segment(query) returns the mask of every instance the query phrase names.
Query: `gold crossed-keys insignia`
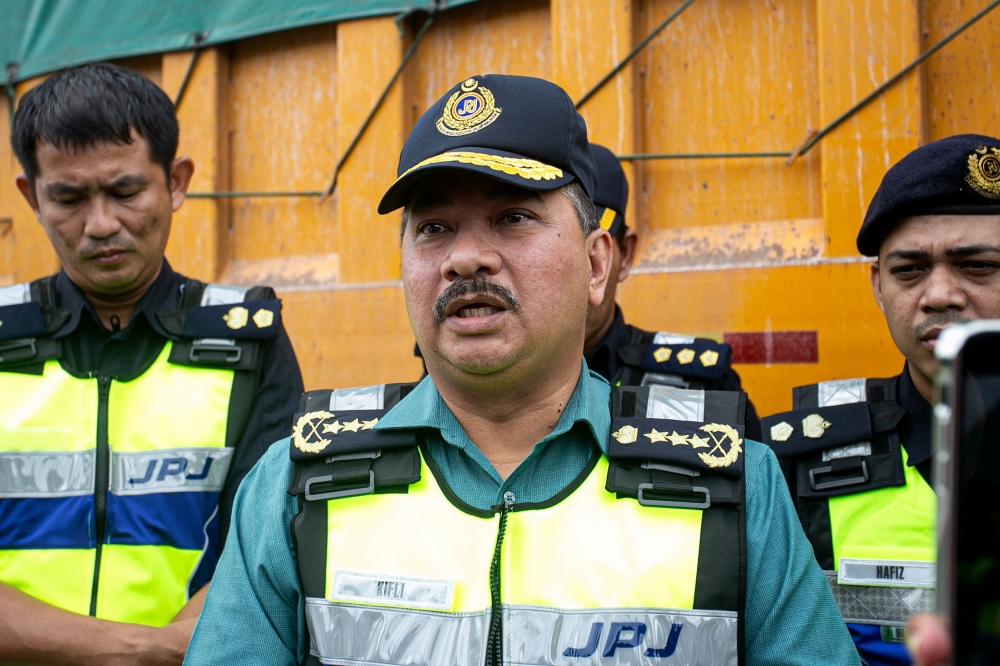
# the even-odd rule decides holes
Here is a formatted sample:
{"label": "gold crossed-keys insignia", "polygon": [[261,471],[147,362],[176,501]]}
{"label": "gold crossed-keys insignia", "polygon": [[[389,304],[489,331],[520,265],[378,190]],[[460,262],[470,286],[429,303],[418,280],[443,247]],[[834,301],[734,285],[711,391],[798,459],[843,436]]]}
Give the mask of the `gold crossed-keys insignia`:
{"label": "gold crossed-keys insignia", "polygon": [[[642,434],[653,443],[669,443],[673,446],[690,445],[693,449],[710,448],[708,452],[697,453],[699,457],[708,467],[727,467],[736,462],[742,450],[743,441],[736,429],[725,424],[710,423],[697,428],[702,432],[707,433],[709,437],[701,437],[696,434],[684,435],[675,430],[671,433],[660,432],[654,428],[648,433]],[[632,425],[626,425],[610,435],[621,444],[631,444],[638,441],[639,430]],[[729,441],[728,452],[722,445]]]}
{"label": "gold crossed-keys insignia", "polygon": [[327,439],[324,435],[337,435],[342,432],[356,433],[365,430],[371,430],[378,422],[379,418],[363,421],[356,418],[342,423],[340,419],[330,422],[336,415],[326,411],[317,411],[303,414],[296,422],[293,428],[292,439],[294,446],[305,453],[317,453],[323,450],[331,443],[332,439]]}

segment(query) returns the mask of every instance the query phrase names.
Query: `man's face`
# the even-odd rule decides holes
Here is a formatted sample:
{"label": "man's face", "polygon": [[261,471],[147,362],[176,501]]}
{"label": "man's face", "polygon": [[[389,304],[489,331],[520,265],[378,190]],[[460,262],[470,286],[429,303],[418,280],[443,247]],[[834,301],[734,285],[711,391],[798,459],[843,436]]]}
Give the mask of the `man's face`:
{"label": "man's face", "polygon": [[601,229],[584,238],[571,201],[560,191],[538,193],[474,174],[446,172],[419,183],[410,204],[402,241],[402,270],[406,302],[411,324],[430,372],[468,379],[468,375],[488,375],[514,368],[520,379],[558,364],[580,363],[587,308],[602,300],[610,262],[611,238]]}
{"label": "man's face", "polygon": [[933,352],[939,332],[948,324],[979,319],[1000,317],[1000,216],[928,215],[906,218],[881,244],[878,261],[872,265],[871,278],[875,297],[885,316],[894,342],[913,367],[929,381],[937,367]]}
{"label": "man's face", "polygon": [[190,158],[180,158],[172,164],[169,184],[162,166],[150,160],[147,141],[133,132],[133,142],[129,144],[102,143],[80,150],[62,149],[48,143],[40,143],[36,152],[39,169],[34,189],[23,174],[17,178],[18,187],[35,212],[69,277],[86,293],[110,295],[126,293],[152,280],[159,271],[169,234],[172,213],[180,207],[193,170]]}

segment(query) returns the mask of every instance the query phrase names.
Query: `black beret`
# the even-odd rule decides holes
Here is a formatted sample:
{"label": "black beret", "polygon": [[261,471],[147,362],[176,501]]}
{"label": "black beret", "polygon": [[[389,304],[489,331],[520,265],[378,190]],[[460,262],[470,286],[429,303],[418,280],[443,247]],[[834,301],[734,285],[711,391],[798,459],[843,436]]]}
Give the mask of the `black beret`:
{"label": "black beret", "polygon": [[870,204],[856,240],[858,251],[865,256],[877,256],[882,242],[900,221],[910,216],[940,214],[986,215],[1000,214],[1000,140],[983,135],[965,134],[941,139],[914,150],[887,171]]}
{"label": "black beret", "polygon": [[596,162],[598,178],[597,191],[593,198],[601,218],[601,227],[609,231],[612,236],[616,235],[623,224],[628,201],[629,187],[624,171],[618,159],[608,148],[595,144],[590,144]]}
{"label": "black beret", "polygon": [[397,170],[397,179],[387,190],[378,207],[379,214],[386,214],[407,204],[413,184],[422,176],[441,169],[469,170],[536,191],[551,191],[577,180],[591,198],[596,194],[597,175],[584,121],[566,92],[553,83],[535,78],[494,74],[471,77],[454,86],[419,118],[403,146]]}

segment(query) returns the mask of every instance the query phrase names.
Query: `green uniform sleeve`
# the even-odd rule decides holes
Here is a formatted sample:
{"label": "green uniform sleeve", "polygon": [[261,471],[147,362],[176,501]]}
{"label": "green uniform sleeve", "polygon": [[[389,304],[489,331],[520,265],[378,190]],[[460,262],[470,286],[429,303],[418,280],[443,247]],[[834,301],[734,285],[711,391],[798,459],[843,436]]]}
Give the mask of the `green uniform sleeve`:
{"label": "green uniform sleeve", "polygon": [[745,627],[747,666],[768,665],[799,666],[830,664],[861,664],[855,646],[834,602],[824,576],[815,559],[811,546],[802,530],[774,454],[763,444],[747,439],[745,464],[746,494],[747,580]]}
{"label": "green uniform sleeve", "polygon": [[307,635],[304,611],[304,598],[297,573],[295,548],[290,531],[290,522],[297,512],[295,498],[287,494],[291,465],[288,455],[288,438],[274,444],[246,476],[236,494],[230,531],[201,615],[198,621],[184,662],[185,666],[262,663],[277,665],[297,666],[305,658]]}

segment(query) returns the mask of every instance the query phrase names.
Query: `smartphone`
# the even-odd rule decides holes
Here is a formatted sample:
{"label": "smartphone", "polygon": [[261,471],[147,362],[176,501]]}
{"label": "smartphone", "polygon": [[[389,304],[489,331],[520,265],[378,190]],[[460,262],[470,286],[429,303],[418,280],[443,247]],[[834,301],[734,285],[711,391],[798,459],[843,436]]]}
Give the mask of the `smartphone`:
{"label": "smartphone", "polygon": [[947,327],[940,336],[934,350],[940,364],[935,383],[934,423],[932,437],[934,448],[933,482],[938,498],[937,537],[938,541],[937,608],[940,614],[950,619],[954,650],[953,664],[957,666],[1000,666],[1000,320],[981,320]]}

